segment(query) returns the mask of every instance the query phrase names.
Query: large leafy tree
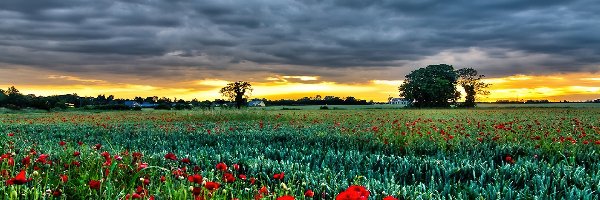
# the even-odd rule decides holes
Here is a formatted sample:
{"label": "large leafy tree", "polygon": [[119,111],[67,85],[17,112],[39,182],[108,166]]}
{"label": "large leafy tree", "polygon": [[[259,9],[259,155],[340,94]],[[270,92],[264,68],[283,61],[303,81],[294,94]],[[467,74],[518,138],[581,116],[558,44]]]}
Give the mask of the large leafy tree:
{"label": "large leafy tree", "polygon": [[455,70],[451,65],[443,64],[432,65],[413,71],[404,78],[406,78],[403,84],[399,87],[400,95],[412,103],[413,106],[418,107],[448,107],[456,101],[460,94],[456,89],[457,77]]}
{"label": "large leafy tree", "polygon": [[247,101],[250,92],[252,92],[253,88],[252,88],[250,83],[248,82],[242,81],[238,81],[236,82],[227,84],[227,86],[223,87],[220,91],[220,92],[223,96],[228,98],[231,100],[235,101],[236,105],[236,108],[240,109],[243,103]]}
{"label": "large leafy tree", "polygon": [[478,75],[478,73],[475,69],[471,68],[464,68],[456,71],[458,78],[458,83],[464,90],[466,94],[465,99],[464,107],[475,107],[476,95],[488,95],[489,91],[485,90],[491,85],[481,81],[482,78],[486,76],[482,75]]}

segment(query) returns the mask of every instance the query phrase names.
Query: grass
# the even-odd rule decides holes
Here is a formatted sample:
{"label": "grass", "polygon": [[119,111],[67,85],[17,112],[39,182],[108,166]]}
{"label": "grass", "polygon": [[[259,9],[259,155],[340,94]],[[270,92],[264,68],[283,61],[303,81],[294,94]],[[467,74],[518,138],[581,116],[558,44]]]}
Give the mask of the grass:
{"label": "grass", "polygon": [[[381,199],[390,196],[400,199],[535,199],[594,199],[600,190],[600,108],[516,108],[454,109],[388,109],[365,106],[344,106],[337,110],[318,110],[319,106],[314,110],[287,110],[275,109],[223,110],[99,112],[31,112],[0,114],[0,153],[5,154],[0,162],[1,180],[8,183],[0,187],[0,199],[42,199],[46,198],[67,199],[119,199],[137,194],[144,198],[169,199],[190,199],[194,198],[219,199],[252,199],[261,196],[265,199],[276,199],[288,194],[298,199],[333,199],[352,185],[360,185],[369,190],[370,199]],[[8,184],[22,169],[32,181],[22,184]],[[204,178],[203,183],[194,183],[186,180],[196,173]],[[221,185],[216,191],[205,188],[205,182],[216,182]],[[102,181],[99,189],[92,189],[88,183],[93,180]],[[218,163],[227,164],[227,171],[215,168]],[[173,153],[177,160],[165,159],[166,153]],[[49,162],[38,161],[42,154],[48,155]],[[69,181],[62,182],[59,175],[68,175]],[[309,189],[315,193],[314,197],[304,196]],[[286,175],[281,180],[273,177],[282,172]],[[236,179],[229,183],[226,174],[230,174]],[[31,159],[30,165],[22,162],[27,156]],[[134,156],[133,152],[140,152],[141,157]],[[73,156],[76,151],[82,155]]]}

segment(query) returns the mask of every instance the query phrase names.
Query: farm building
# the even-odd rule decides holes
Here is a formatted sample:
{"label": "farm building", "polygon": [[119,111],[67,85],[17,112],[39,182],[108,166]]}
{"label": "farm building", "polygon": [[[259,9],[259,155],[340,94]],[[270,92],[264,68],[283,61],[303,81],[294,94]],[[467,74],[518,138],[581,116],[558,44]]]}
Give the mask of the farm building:
{"label": "farm building", "polygon": [[406,105],[410,104],[410,102],[404,98],[391,98],[388,103],[389,104],[402,105]]}
{"label": "farm building", "polygon": [[264,102],[260,100],[255,100],[248,102],[248,106],[251,107],[264,107],[266,106]]}
{"label": "farm building", "polygon": [[125,100],[124,105],[130,108],[138,107],[142,107],[141,106],[138,102],[134,101],[126,101]]}

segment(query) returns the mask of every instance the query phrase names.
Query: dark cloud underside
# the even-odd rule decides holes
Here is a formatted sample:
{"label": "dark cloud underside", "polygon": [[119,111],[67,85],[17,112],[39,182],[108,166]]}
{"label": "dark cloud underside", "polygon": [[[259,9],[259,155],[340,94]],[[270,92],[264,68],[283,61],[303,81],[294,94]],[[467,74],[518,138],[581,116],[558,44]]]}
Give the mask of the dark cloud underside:
{"label": "dark cloud underside", "polygon": [[[84,71],[157,75],[171,69],[269,71],[275,73],[294,72],[312,74],[320,70],[338,69],[395,67],[402,68],[424,60],[432,62],[440,55],[459,55],[476,49],[484,54],[475,63],[466,61],[450,64],[469,64],[482,66],[481,71],[502,75],[535,71],[542,73],[565,72],[595,72],[600,70],[600,26],[600,3],[595,0],[577,0],[573,1],[543,0],[522,1],[516,0],[460,1],[409,0],[405,1],[379,0],[309,0],[305,1],[279,0],[250,1],[246,0],[130,0],[124,1],[102,0],[49,0],[41,1],[1,0],[0,8],[0,63],[25,65],[68,72]],[[261,68],[260,65],[281,66],[281,68]]]}

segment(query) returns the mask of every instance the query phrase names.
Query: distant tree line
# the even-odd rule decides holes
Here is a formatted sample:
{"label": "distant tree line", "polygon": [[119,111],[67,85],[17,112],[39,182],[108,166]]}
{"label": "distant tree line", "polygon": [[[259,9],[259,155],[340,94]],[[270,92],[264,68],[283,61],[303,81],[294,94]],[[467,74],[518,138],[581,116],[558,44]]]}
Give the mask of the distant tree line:
{"label": "distant tree line", "polygon": [[32,94],[24,95],[16,88],[13,85],[6,90],[0,89],[0,107],[3,107],[16,110],[26,108],[32,108],[45,110],[58,109],[65,109],[70,107],[77,108],[82,108],[108,110],[128,110],[132,108],[131,106],[126,106],[124,102],[133,101],[139,104],[151,104],[156,109],[189,109],[193,107],[198,107],[205,108],[210,107],[213,102],[207,101],[199,101],[195,99],[188,101],[182,99],[162,97],[155,96],[143,98],[144,97],[136,97],[132,99],[115,98],[112,94],[107,96],[103,94],[99,95],[96,97],[82,97],[76,94],[70,94],[46,96],[37,96]]}
{"label": "distant tree line", "polygon": [[370,101],[358,99],[354,97],[350,96],[344,98],[333,96],[327,96],[323,97],[319,95],[314,96],[316,97],[304,97],[296,100],[288,99],[272,100],[262,99],[267,105],[274,106],[302,105],[364,105],[375,104],[372,100]]}
{"label": "distant tree line", "polygon": [[[206,100],[202,101],[195,99],[189,101],[182,99],[153,96],[147,97],[136,97],[132,99],[124,98],[116,98],[112,95],[106,95],[102,94],[95,97],[82,97],[75,93],[71,94],[44,96],[38,96],[31,94],[25,95],[13,86],[6,90],[0,89],[0,107],[3,107],[16,110],[26,108],[30,108],[46,110],[58,109],[75,108],[106,110],[125,110],[140,109],[148,104],[155,109],[174,109],[179,110],[196,108],[207,109],[211,109],[215,107],[228,108],[240,107],[245,106],[247,96],[243,98],[244,105],[237,102],[234,94],[232,100],[217,99],[213,101]],[[287,100],[283,99],[279,100],[255,99],[253,100],[262,100],[266,105],[271,106],[306,105],[362,105],[373,104],[373,101],[368,101],[355,98],[350,96],[345,98],[330,96],[326,96],[323,98],[319,95],[312,97],[306,97],[295,100]],[[126,105],[127,102],[135,102],[139,105],[134,107]]]}
{"label": "distant tree line", "polygon": [[521,100],[517,101],[518,100],[497,100],[496,103],[501,104],[513,104],[517,103],[532,104],[550,103],[550,101],[545,99],[541,100],[524,100],[526,101]]}

